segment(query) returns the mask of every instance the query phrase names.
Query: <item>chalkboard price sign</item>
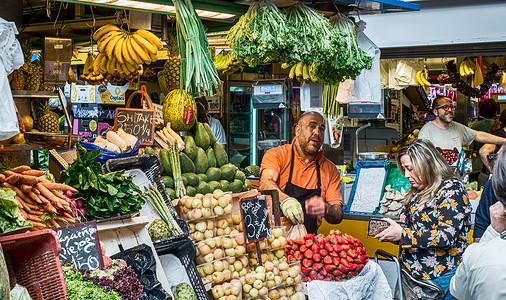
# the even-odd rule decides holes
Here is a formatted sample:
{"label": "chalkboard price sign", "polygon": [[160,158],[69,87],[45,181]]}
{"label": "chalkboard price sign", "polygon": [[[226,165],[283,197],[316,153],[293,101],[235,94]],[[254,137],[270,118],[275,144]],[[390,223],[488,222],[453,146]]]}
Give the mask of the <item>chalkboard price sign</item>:
{"label": "chalkboard price sign", "polygon": [[155,128],[155,111],[152,109],[144,109],[122,108],[117,108],[115,118],[115,128],[117,129],[120,127],[126,132],[135,136],[139,139],[140,145],[151,145],[153,144]]}
{"label": "chalkboard price sign", "polygon": [[55,229],[61,245],[60,260],[73,264],[78,269],[94,270],[103,266],[103,256],[99,242],[97,229],[95,221],[91,221],[74,225],[72,225]]}
{"label": "chalkboard price sign", "polygon": [[240,200],[241,215],[246,239],[248,243],[252,242],[256,242],[264,239],[272,237],[271,231],[269,226],[268,211],[266,205],[265,195],[261,195],[259,196],[245,198]]}

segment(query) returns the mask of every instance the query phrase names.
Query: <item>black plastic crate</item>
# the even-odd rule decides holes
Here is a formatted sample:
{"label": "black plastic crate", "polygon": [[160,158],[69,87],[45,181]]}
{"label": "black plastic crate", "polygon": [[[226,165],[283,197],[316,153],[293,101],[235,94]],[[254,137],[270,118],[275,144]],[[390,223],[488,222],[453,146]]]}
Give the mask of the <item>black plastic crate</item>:
{"label": "black plastic crate", "polygon": [[188,237],[190,233],[190,226],[186,221],[177,217],[178,215],[170,200],[161,178],[162,165],[158,156],[153,154],[149,154],[145,155],[124,158],[112,159],[108,160],[102,167],[102,173],[126,170],[139,169],[145,173],[150,182],[155,183],[170,211],[183,232],[183,234],[178,236],[174,236],[158,241],[160,243],[166,243],[176,239]]}
{"label": "black plastic crate", "polygon": [[198,300],[205,300],[209,298],[196,267],[194,260],[196,252],[195,248],[192,241],[187,238],[174,241],[170,243],[165,243],[155,242],[154,244],[156,251],[159,256],[163,255],[172,254],[179,258],[187,273],[190,283],[194,290]]}

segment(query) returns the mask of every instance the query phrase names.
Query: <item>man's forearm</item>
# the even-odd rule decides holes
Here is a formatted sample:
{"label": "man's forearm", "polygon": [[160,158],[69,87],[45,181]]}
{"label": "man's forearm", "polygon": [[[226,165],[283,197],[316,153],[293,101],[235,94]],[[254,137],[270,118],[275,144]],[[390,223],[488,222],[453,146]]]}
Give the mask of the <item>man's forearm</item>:
{"label": "man's forearm", "polygon": [[324,216],[326,221],[332,224],[337,224],[341,222],[343,218],[343,208],[341,204],[333,204],[333,205],[326,203],[325,206],[325,216]]}
{"label": "man's forearm", "polygon": [[277,184],[273,180],[269,179],[262,179],[260,180],[259,189],[260,191],[273,190],[278,190],[279,194],[279,203],[280,203],[284,200],[290,197],[290,196],[282,192]]}
{"label": "man's forearm", "polygon": [[506,143],[506,139],[501,137],[490,134],[482,131],[478,131],[475,139],[477,142],[486,143],[490,144],[501,145]]}

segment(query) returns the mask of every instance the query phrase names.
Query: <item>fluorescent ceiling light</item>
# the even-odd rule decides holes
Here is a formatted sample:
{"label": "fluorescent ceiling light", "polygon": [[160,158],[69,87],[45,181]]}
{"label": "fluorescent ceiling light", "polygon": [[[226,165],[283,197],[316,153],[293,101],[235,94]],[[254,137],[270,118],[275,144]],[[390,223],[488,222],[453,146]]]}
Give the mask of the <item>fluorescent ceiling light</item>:
{"label": "fluorescent ceiling light", "polygon": [[[174,5],[168,5],[153,3],[146,2],[133,0],[80,0],[76,1],[69,1],[72,2],[88,3],[94,5],[115,6],[127,9],[144,10],[142,11],[158,12],[170,14],[175,14],[176,12]],[[214,19],[228,19],[232,18],[236,16],[235,14],[224,13],[197,9],[195,10],[199,17]]]}

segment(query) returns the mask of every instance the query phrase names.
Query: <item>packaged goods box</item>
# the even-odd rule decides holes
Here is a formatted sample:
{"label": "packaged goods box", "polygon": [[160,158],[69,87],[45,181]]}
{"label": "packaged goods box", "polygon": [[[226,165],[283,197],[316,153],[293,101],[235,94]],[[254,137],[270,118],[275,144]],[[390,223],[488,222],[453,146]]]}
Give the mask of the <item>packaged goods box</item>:
{"label": "packaged goods box", "polygon": [[110,83],[98,85],[78,85],[74,83],[70,85],[66,83],[65,90],[66,97],[70,97],[72,103],[93,103],[100,104],[123,105],[125,104],[125,94],[129,86],[129,82],[122,86],[118,86],[110,84]]}
{"label": "packaged goods box", "polygon": [[114,120],[115,114],[115,109],[105,109],[102,105],[94,103],[72,103],[72,109],[74,118],[85,119],[89,118],[90,119],[97,118],[99,119]]}

